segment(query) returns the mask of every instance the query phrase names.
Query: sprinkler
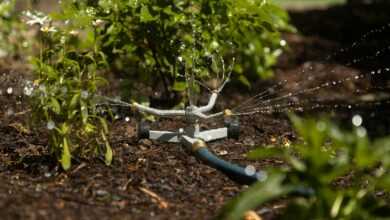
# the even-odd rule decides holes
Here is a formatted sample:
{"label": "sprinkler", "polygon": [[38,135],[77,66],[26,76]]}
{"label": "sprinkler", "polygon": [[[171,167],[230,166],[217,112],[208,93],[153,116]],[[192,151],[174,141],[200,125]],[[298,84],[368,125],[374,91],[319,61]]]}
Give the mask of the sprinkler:
{"label": "sprinkler", "polygon": [[[175,131],[157,130],[151,130],[149,126],[146,122],[142,121],[138,123],[138,139],[148,139],[162,142],[175,143],[181,144],[195,156],[206,164],[222,172],[234,181],[243,184],[250,184],[260,180],[264,180],[266,176],[265,172],[256,172],[250,167],[244,168],[226,161],[213,154],[208,148],[207,143],[227,138],[231,138],[238,139],[240,131],[239,119],[233,115],[231,110],[227,109],[221,112],[210,114],[216,104],[217,98],[230,78],[230,74],[217,89],[211,90],[211,94],[207,105],[203,106],[196,106],[192,104],[180,110],[166,110],[149,107],[135,102],[131,104],[132,110],[160,117],[179,117],[184,119],[186,123],[186,127],[181,128]],[[201,130],[199,125],[203,122],[218,117],[224,117],[225,122],[224,127],[206,130]]]}

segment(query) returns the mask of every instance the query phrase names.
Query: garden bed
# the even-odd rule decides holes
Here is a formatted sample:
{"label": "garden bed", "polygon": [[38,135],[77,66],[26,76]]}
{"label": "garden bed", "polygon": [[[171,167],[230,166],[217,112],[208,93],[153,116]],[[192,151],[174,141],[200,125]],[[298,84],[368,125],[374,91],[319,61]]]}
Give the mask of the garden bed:
{"label": "garden bed", "polygon": [[[4,219],[211,219],[224,204],[246,187],[236,184],[220,173],[199,162],[180,146],[175,144],[162,144],[145,140],[137,141],[135,135],[136,120],[125,121],[121,120],[112,123],[111,140],[115,154],[113,163],[109,168],[99,159],[91,161],[78,160],[69,172],[63,172],[47,151],[47,140],[44,128],[33,132],[28,127],[28,106],[23,98],[17,98],[23,92],[19,82],[29,75],[23,67],[17,66],[10,68],[3,64],[0,71],[0,85],[2,92],[0,99],[1,120],[0,129],[0,217]],[[370,51],[367,47],[378,41],[366,41],[355,54],[346,54],[336,57],[328,62],[322,62],[326,56],[350,44],[352,39],[359,39],[360,35],[344,30],[357,30],[362,34],[373,27],[367,24],[363,27],[357,26],[347,29],[348,24],[340,25],[352,16],[365,16],[371,12],[368,7],[364,13],[359,8],[338,7],[328,10],[291,12],[293,21],[305,36],[289,33],[285,37],[292,49],[282,56],[276,70],[276,79],[291,82],[302,82],[299,89],[310,88],[324,81],[338,80],[368,72],[373,67],[383,67],[388,64],[380,58],[360,65],[345,66],[345,61]],[[266,166],[280,166],[282,161],[270,158],[259,162],[246,160],[245,153],[258,146],[270,144],[287,144],[296,138],[285,114],[258,115],[241,117],[243,131],[239,140],[226,140],[210,144],[210,148],[218,155],[226,159],[242,165],[250,164],[259,169]],[[305,113],[315,114],[332,111],[333,115],[348,125],[351,116],[357,113],[371,117],[368,129],[372,137],[389,133],[389,119],[385,113],[390,109],[388,103],[380,106],[371,106],[355,107],[351,110],[345,109],[316,109]],[[389,88],[387,79],[381,77],[379,81],[366,78],[348,85],[317,92],[314,97],[329,102],[345,102],[356,98],[355,88],[380,87],[381,94],[387,95]],[[232,106],[251,96],[245,89],[229,87],[221,98],[217,108]],[[284,202],[278,202],[258,210],[264,219],[273,219],[283,206]],[[174,120],[165,120],[157,124],[169,129],[177,128],[181,123]],[[263,81],[252,86],[258,91],[266,85]],[[206,127],[215,127],[219,122],[210,122]],[[7,88],[13,88],[12,94],[7,94]],[[312,76],[315,80],[303,82]],[[310,71],[301,71],[309,66]],[[286,84],[286,91],[292,85]],[[377,9],[372,8],[373,12],[378,13]],[[320,27],[317,22],[322,22]]]}

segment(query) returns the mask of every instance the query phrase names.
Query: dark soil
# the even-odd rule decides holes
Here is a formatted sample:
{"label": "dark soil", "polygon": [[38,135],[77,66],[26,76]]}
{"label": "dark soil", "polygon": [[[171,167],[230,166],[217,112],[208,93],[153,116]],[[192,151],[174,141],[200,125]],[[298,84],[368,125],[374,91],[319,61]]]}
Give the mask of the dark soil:
{"label": "dark soil", "polygon": [[[204,165],[193,157],[179,145],[157,143],[146,140],[137,141],[135,135],[135,119],[128,122],[121,120],[112,123],[112,145],[115,151],[115,156],[112,166],[108,167],[100,160],[77,160],[70,171],[64,173],[48,153],[45,132],[31,132],[28,128],[28,106],[22,95],[21,81],[29,77],[28,73],[16,65],[2,63],[0,74],[0,86],[2,93],[0,97],[0,136],[0,219],[212,219],[222,206],[246,187],[238,185],[220,173]],[[324,82],[330,82],[369,73],[372,68],[384,67],[389,64],[382,58],[365,59],[361,62],[347,65],[354,59],[375,53],[378,49],[388,44],[383,36],[388,36],[389,29],[367,39],[347,52],[340,52],[326,61],[327,56],[344,48],[369,30],[387,24],[388,18],[381,21],[366,21],[372,18],[368,15],[382,14],[383,8],[357,8],[338,7],[327,10],[301,11],[291,12],[292,21],[303,34],[286,34],[286,38],[290,45],[290,51],[282,56],[276,70],[276,77],[273,81],[288,80],[280,94],[314,87]],[[351,103],[364,100],[366,96],[376,100],[381,97],[388,98],[389,82],[385,77],[366,77],[362,79],[299,96],[299,100],[312,100],[325,103],[325,107],[311,109],[313,105],[308,103],[303,114],[317,115],[327,113],[338,119],[343,126],[349,127],[352,114],[362,114],[366,120],[364,125],[368,128],[370,135],[377,136],[389,134],[389,104],[384,102],[379,105],[368,104],[355,105],[351,108],[333,108],[334,103]],[[230,161],[243,165],[252,164],[258,169],[268,166],[278,166],[284,162],[273,159],[259,161],[248,161],[244,154],[255,147],[270,144],[284,144],[295,139],[295,135],[285,114],[280,113],[245,116],[241,118],[242,134],[239,140],[226,140],[213,143],[209,146],[216,154]],[[228,88],[218,105],[219,109],[234,106],[246,99],[253,93],[269,86],[272,82],[256,82],[252,92],[239,88]],[[283,204],[277,203],[262,207],[258,211],[264,219],[275,219]],[[155,123],[154,127],[174,129],[180,127],[181,123],[176,120],[166,120]],[[203,127],[217,127],[222,122],[210,122]],[[9,87],[13,88],[12,94],[6,94]],[[357,88],[365,92],[361,93],[356,93]]]}

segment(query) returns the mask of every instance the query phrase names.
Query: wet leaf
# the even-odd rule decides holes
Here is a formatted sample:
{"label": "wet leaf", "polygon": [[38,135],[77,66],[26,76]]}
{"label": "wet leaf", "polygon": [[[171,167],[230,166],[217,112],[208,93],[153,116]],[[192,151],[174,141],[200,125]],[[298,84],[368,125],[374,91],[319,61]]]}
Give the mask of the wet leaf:
{"label": "wet leaf", "polygon": [[62,152],[60,161],[63,169],[66,170],[68,170],[71,166],[71,155],[69,147],[67,138],[63,138],[62,148]]}
{"label": "wet leaf", "polygon": [[281,185],[284,178],[283,175],[274,174],[268,177],[268,179],[264,182],[259,182],[254,184],[247,190],[242,193],[237,197],[224,206],[220,215],[218,219],[231,220],[241,219],[246,211],[251,210],[264,203],[277,198],[288,193],[291,190]]}
{"label": "wet leaf", "polygon": [[57,114],[60,114],[61,112],[61,107],[59,102],[56,98],[52,97],[50,99],[50,103],[52,111]]}
{"label": "wet leaf", "polygon": [[151,15],[149,10],[147,6],[145,5],[143,5],[141,9],[140,16],[141,22],[149,22],[155,20],[155,18]]}

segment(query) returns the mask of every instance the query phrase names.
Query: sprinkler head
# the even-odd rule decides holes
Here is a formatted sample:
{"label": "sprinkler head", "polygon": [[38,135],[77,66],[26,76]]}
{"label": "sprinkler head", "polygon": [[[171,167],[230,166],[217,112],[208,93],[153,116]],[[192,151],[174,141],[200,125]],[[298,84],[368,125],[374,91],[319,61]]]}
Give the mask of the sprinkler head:
{"label": "sprinkler head", "polygon": [[196,140],[192,145],[192,151],[195,152],[200,149],[202,148],[206,148],[207,146],[207,144],[202,140]]}
{"label": "sprinkler head", "polygon": [[230,109],[225,109],[224,112],[224,116],[225,118],[230,117],[234,114],[233,113]]}
{"label": "sprinkler head", "polygon": [[136,106],[136,104],[139,104],[137,102],[133,101],[131,104],[130,110],[133,112],[137,112],[138,110]]}

